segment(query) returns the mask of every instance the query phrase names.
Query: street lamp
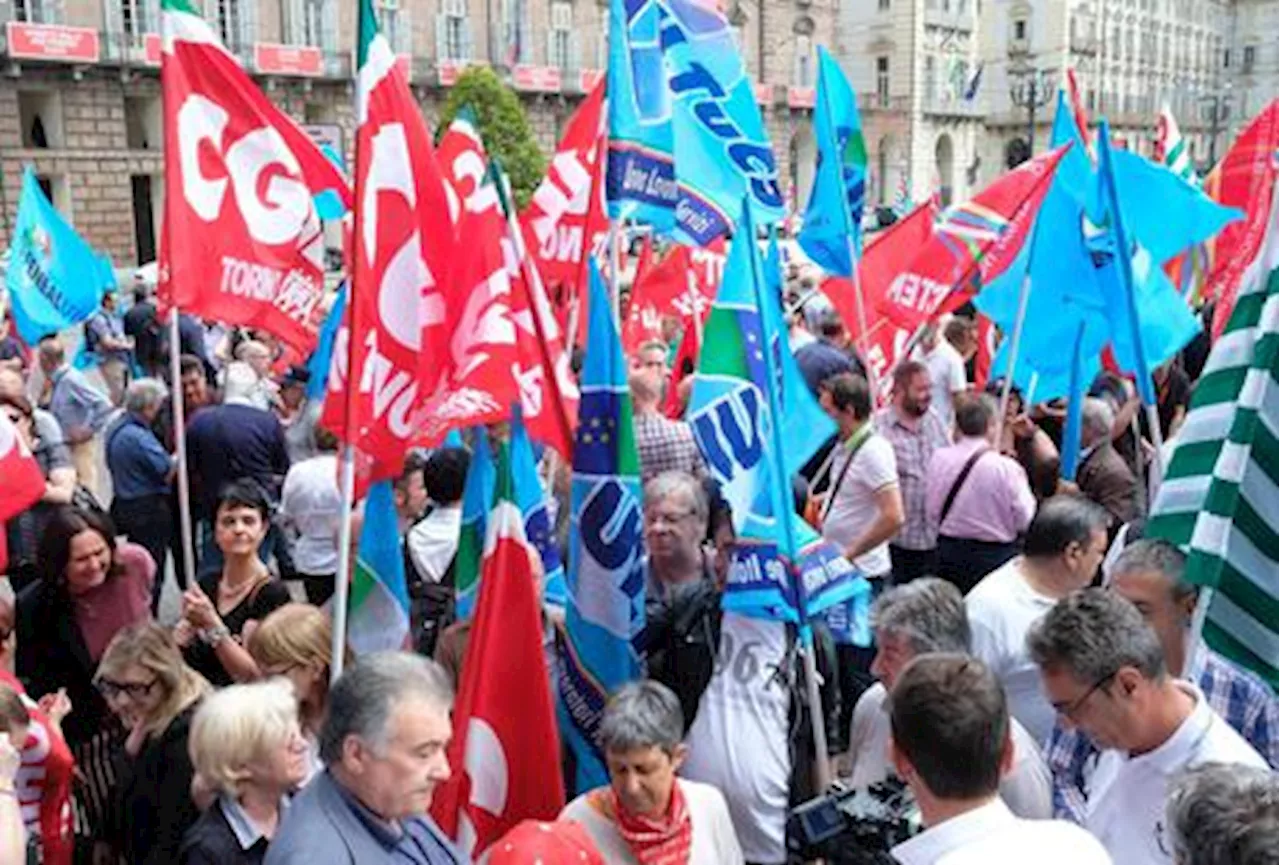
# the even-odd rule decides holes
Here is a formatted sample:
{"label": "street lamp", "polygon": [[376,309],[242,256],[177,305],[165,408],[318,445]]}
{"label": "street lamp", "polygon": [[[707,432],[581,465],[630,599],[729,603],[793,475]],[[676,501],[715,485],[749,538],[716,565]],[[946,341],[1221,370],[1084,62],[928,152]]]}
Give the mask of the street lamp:
{"label": "street lamp", "polygon": [[1036,111],[1048,104],[1056,89],[1050,70],[1038,69],[1031,66],[1010,69],[1010,78],[1009,93],[1011,101],[1015,106],[1026,109],[1028,114],[1027,160],[1034,156],[1034,145],[1036,122]]}
{"label": "street lamp", "polygon": [[1222,125],[1230,118],[1230,106],[1232,99],[1231,82],[1227,81],[1219,93],[1201,96],[1200,103],[1209,106],[1209,122],[1210,126],[1209,137],[1209,168],[1216,164],[1216,149],[1218,134]]}

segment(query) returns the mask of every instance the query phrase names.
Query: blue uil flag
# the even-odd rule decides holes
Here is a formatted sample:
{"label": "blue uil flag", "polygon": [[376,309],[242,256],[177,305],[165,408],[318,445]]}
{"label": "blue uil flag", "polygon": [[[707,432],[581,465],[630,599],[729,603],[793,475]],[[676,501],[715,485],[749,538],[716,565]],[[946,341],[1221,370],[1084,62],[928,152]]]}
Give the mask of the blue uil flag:
{"label": "blue uil flag", "polygon": [[45,195],[31,167],[25,168],[7,271],[5,277],[15,323],[22,340],[33,345],[45,335],[56,333],[88,318],[99,308],[104,292],[115,288],[114,275],[108,259],[98,256],[53,206]]}
{"label": "blue uil flag", "polygon": [[784,212],[776,162],[755,97],[727,20],[716,10],[689,0],[612,0],[610,23],[610,139],[606,185],[611,217],[637,219],[692,244],[702,245],[733,230],[745,195],[754,220],[761,225],[777,222]]}
{"label": "blue uil flag", "polygon": [[818,151],[818,162],[802,229],[798,237],[799,245],[815,263],[828,272],[848,277],[852,275],[853,262],[850,253],[850,246],[857,252],[861,247],[861,223],[865,202],[867,167],[867,155],[854,93],[838,64],[824,48],[819,47],[819,78],[815,111],[815,123]]}

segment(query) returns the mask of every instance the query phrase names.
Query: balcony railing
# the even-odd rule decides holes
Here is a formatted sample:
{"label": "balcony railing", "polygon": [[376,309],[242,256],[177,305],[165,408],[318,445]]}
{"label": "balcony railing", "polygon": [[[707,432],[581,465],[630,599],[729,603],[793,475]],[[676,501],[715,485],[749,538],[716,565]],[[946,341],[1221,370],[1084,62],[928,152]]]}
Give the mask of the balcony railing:
{"label": "balcony railing", "polygon": [[943,29],[970,32],[974,26],[973,15],[967,8],[961,13],[953,3],[950,8],[944,9],[926,4],[924,12],[924,22],[926,26],[931,26]]}
{"label": "balcony railing", "polygon": [[949,95],[935,94],[923,96],[921,107],[922,112],[929,115],[957,118],[976,118],[985,116],[985,112],[979,100],[967,100]]}

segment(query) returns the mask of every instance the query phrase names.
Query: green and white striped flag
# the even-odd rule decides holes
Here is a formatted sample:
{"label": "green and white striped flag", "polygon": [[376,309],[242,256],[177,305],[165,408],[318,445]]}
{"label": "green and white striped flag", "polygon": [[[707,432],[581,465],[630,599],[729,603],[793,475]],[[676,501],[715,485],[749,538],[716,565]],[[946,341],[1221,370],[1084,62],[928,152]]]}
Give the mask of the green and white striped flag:
{"label": "green and white striped flag", "polygon": [[1167,473],[1154,501],[1146,535],[1168,539],[1188,552],[1188,579],[1214,590],[1204,619],[1203,636],[1213,649],[1277,685],[1278,621],[1278,469],[1280,395],[1277,384],[1278,302],[1277,288],[1280,242],[1277,232],[1277,202],[1273,194],[1268,234],[1259,255],[1243,273],[1237,303],[1223,334],[1213,346],[1184,423],[1172,445]]}
{"label": "green and white striped flag", "polygon": [[1200,186],[1200,179],[1193,164],[1186,140],[1181,135],[1177,122],[1168,106],[1164,106],[1160,112],[1157,122],[1157,137],[1158,151],[1162,154],[1160,161],[1169,169],[1183,179],[1196,186]]}

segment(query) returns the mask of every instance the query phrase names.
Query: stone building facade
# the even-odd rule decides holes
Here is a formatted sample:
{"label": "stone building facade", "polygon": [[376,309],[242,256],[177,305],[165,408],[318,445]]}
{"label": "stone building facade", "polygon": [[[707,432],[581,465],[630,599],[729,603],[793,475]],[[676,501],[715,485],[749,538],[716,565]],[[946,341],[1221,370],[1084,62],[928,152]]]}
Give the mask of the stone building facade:
{"label": "stone building facade", "polygon": [[[162,113],[158,73],[160,53],[158,0],[0,0],[0,224],[0,244],[8,246],[25,164],[32,166],[55,204],[94,246],[110,254],[119,268],[154,260],[163,199]],[[408,69],[414,95],[431,125],[457,76],[469,64],[491,65],[520,96],[544,153],[550,154],[563,126],[606,64],[608,4],[599,0],[374,0],[383,30]],[[356,0],[192,0],[269,96],[320,140],[348,152],[354,136],[352,75]],[[816,45],[834,43],[836,0],[732,0],[724,9],[734,26],[794,205],[804,205],[815,155],[811,123],[816,77]]]}

